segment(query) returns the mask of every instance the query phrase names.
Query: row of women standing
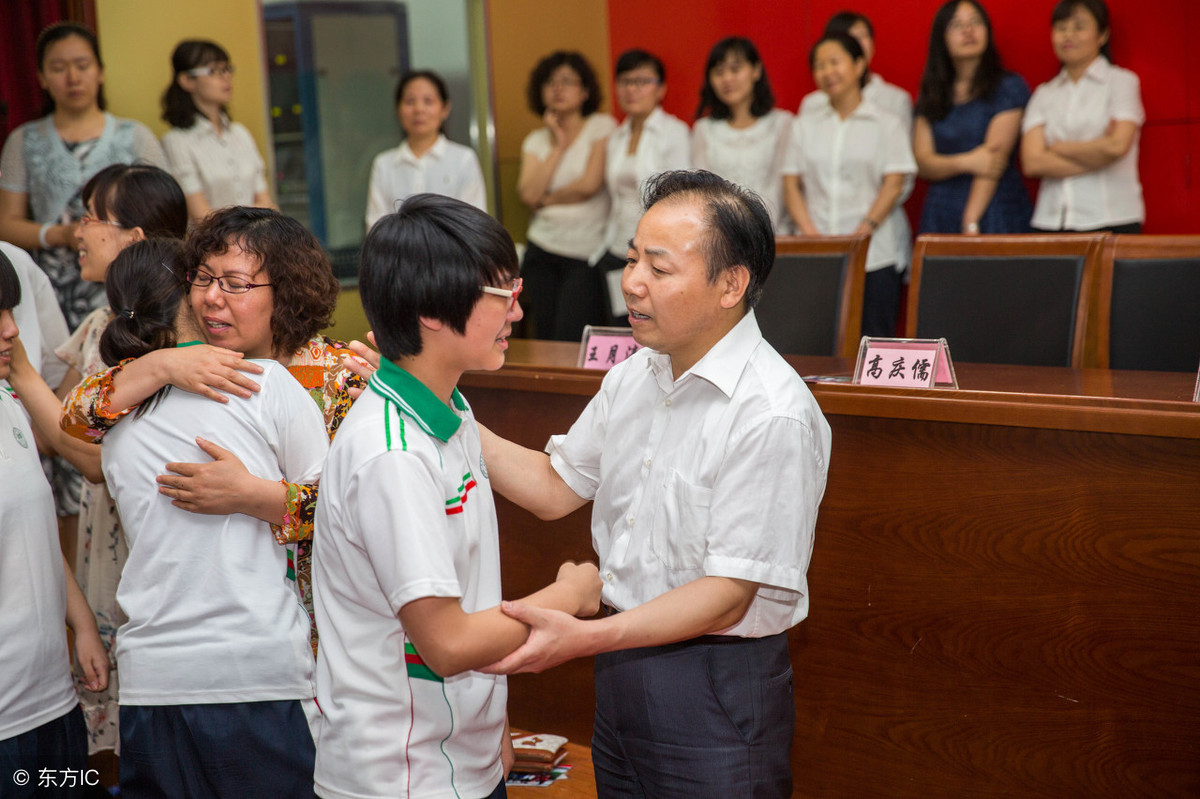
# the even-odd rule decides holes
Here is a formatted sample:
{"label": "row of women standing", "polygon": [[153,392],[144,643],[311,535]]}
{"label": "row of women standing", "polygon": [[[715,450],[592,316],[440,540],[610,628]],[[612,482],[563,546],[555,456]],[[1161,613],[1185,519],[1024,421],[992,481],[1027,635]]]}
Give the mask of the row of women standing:
{"label": "row of women standing", "polygon": [[[936,12],[915,110],[907,93],[870,71],[875,36],[868,18],[850,11],[835,15],[810,53],[810,65],[819,90],[804,98],[797,116],[776,107],[766,69],[752,41],[736,37],[721,40],[710,52],[693,129],[661,109],[667,78],[660,59],[637,49],[621,55],[615,67],[617,100],[626,117],[620,125],[600,111],[600,88],[593,70],[578,53],[557,52],[538,63],[528,85],[529,106],[545,123],[524,140],[518,191],[533,212],[523,268],[533,333],[537,338],[578,339],[584,325],[619,319],[625,313],[612,273],[623,266],[626,246],[636,226],[640,183],[656,171],[689,166],[708,169],[759,192],[771,210],[778,232],[823,235],[871,233],[863,333],[893,336],[901,286],[912,239],[902,208],[917,175],[929,182],[919,232],[1022,233],[1034,230],[1139,230],[1145,215],[1137,172],[1137,138],[1144,117],[1136,75],[1109,62],[1110,21],[1104,0],[1062,0],[1052,12],[1052,44],[1063,70],[1031,95],[1022,77],[1003,68],[986,11],[976,0],[950,0]],[[1034,208],[1017,166],[1017,144],[1026,176],[1043,179]]]}

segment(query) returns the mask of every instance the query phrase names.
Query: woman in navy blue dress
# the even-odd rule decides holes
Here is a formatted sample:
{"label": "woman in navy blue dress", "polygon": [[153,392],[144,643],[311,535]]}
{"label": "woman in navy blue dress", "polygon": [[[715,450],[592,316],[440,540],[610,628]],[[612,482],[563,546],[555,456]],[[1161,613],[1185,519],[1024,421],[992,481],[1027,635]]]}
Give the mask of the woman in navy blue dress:
{"label": "woman in navy blue dress", "polygon": [[937,11],[931,29],[928,56],[915,110],[913,147],[919,176],[930,182],[919,225],[920,233],[1029,233],[1033,206],[1015,164],[1014,149],[1019,139],[1022,114],[1031,93],[1025,81],[1017,74],[1004,71],[991,34],[990,22],[984,8],[973,0],[951,0]]}

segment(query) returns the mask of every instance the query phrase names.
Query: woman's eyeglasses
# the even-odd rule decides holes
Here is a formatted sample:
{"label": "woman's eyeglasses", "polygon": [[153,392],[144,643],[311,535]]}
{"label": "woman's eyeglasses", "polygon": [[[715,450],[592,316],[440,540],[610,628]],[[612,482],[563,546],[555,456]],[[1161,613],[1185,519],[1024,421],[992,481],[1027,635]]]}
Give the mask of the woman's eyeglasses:
{"label": "woman's eyeglasses", "polygon": [[215,281],[223,292],[234,294],[242,294],[259,287],[270,287],[270,283],[256,284],[237,277],[225,276],[219,277],[201,269],[190,269],[185,274],[185,281],[194,287],[207,288]]}
{"label": "woman's eyeglasses", "polygon": [[235,67],[230,64],[210,64],[203,66],[194,68],[186,71],[185,74],[191,77],[203,77],[207,76],[230,77],[235,73]]}

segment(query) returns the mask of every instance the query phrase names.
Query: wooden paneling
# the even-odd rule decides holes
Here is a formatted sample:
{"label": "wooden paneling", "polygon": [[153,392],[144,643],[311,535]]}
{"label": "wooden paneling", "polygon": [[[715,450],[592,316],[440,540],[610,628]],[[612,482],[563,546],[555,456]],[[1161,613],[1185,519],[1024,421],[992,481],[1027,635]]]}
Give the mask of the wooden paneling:
{"label": "wooden paneling", "polygon": [[[961,391],[887,390],[835,384],[810,384],[833,428],[833,454],[810,573],[811,616],[789,633],[796,676],[797,734],[793,752],[797,797],[1045,796],[1066,797],[1194,796],[1200,794],[1200,499],[1200,408],[1191,403],[1191,375],[958,364]],[[549,434],[565,431],[599,384],[600,376],[557,367],[573,363],[574,346],[514,342],[510,366],[495,374],[463,376],[463,390],[483,423],[530,446],[542,447]],[[506,596],[515,596],[547,581],[560,560],[590,552],[587,508],[557,523],[543,523],[501,501],[502,554]],[[511,681],[510,714],[515,724],[588,740],[593,699],[589,662]],[[846,374],[851,364],[840,359],[790,358],[801,374]]]}

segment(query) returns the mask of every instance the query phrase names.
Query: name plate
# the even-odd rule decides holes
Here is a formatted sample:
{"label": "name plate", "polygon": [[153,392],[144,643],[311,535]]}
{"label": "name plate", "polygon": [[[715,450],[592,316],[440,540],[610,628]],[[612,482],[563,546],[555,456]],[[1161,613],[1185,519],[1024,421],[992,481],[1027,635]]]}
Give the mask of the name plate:
{"label": "name plate", "polygon": [[946,339],[915,339],[873,338],[864,336],[861,341],[852,383],[856,384],[916,388],[959,388]]}
{"label": "name plate", "polygon": [[628,358],[641,348],[633,338],[632,328],[595,326],[588,325],[584,328],[577,367],[588,369],[607,370]]}

